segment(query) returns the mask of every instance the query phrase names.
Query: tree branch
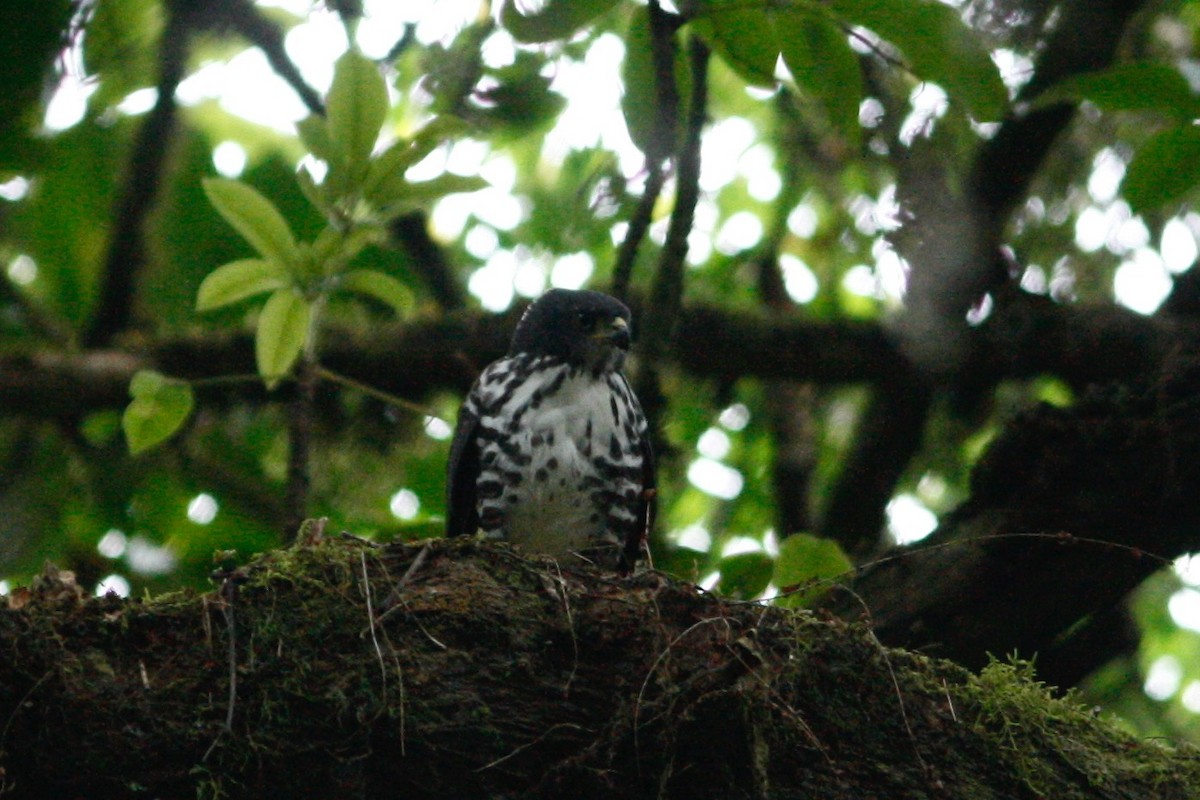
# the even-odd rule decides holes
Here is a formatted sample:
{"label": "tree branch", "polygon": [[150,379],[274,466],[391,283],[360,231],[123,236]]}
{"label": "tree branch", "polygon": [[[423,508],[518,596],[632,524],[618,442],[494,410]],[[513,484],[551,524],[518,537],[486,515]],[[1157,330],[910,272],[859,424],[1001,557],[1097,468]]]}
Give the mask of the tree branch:
{"label": "tree branch", "polygon": [[[868,609],[876,632],[885,643],[932,652],[973,668],[984,665],[991,654],[1013,653],[1028,659],[1059,646],[1061,637],[1089,615],[1113,609],[1139,583],[1182,553],[1200,550],[1200,511],[1193,500],[1200,491],[1200,468],[1190,455],[1200,444],[1199,362],[1181,359],[1165,364],[1160,379],[1139,392],[1125,386],[1090,393],[1069,409],[1040,406],[1013,419],[973,470],[971,496],[931,536],[868,567],[853,583],[854,598],[841,598],[835,608],[851,618]],[[1013,614],[1014,597],[1037,598],[1036,614]],[[1084,670],[1071,668],[1077,678]]]}
{"label": "tree branch", "polygon": [[834,800],[885,797],[1005,798],[1194,797],[1200,765],[1191,753],[1135,738],[998,666],[981,680],[953,665],[883,648],[866,630],[776,608],[726,602],[650,573],[622,581],[589,569],[523,559],[505,547],[460,540],[380,547],[336,539],[314,547],[283,550],[224,575],[226,589],[200,596],[175,594],[149,600],[86,598],[68,575],[50,569],[29,588],[13,591],[0,611],[0,709],[0,787],[19,797],[125,798],[139,792],[158,797],[563,798],[819,797]]}
{"label": "tree branch", "polygon": [[250,0],[225,0],[221,16],[214,19],[214,24],[221,26],[230,26],[261,50],[274,70],[297,94],[312,114],[324,116],[325,111],[323,102],[318,92],[307,83],[293,61],[288,57],[284,44],[284,37],[280,27],[267,18]]}
{"label": "tree branch", "polygon": [[460,309],[466,305],[466,294],[446,256],[444,249],[433,240],[428,229],[428,221],[424,212],[419,211],[399,216],[388,225],[390,240],[408,256],[409,267],[421,277],[432,296],[443,309],[450,310]]}
{"label": "tree branch", "polygon": [[707,117],[707,77],[709,54],[707,46],[696,36],[689,42],[689,64],[691,88],[683,143],[677,157],[675,203],[651,292],[650,303],[642,317],[642,329],[638,349],[640,359],[635,388],[646,416],[656,452],[666,453],[666,442],[661,433],[661,417],[666,405],[658,372],[659,364],[669,351],[675,332],[682,299],[688,235],[692,228],[695,208],[699,195],[700,147],[702,130]]}
{"label": "tree branch", "polygon": [[648,16],[654,72],[653,77],[658,106],[653,135],[646,153],[646,179],[643,191],[617,255],[613,270],[612,293],[623,302],[627,300],[632,271],[641,244],[649,228],[654,208],[665,182],[664,162],[677,141],[679,132],[679,100],[676,81],[676,20],[663,11],[657,0],[651,0],[648,7]]}
{"label": "tree branch", "polygon": [[[1163,316],[1147,318],[1122,308],[1107,306],[1060,306],[1045,298],[1021,294],[1000,301],[989,322],[977,329],[966,373],[971,381],[991,385],[1004,379],[1024,379],[1046,374],[1058,376],[1079,390],[1091,384],[1138,381],[1154,376],[1171,354],[1200,347],[1200,319]],[[682,309],[671,354],[673,363],[693,377],[728,383],[742,378],[798,380],[826,385],[888,384],[906,377],[910,368],[885,329],[872,322],[814,322],[795,316],[764,316],[693,304]],[[208,333],[158,342],[138,351],[95,350],[72,353],[46,352],[0,356],[0,411],[34,417],[74,417],[97,409],[123,407],[128,401],[128,382],[136,370],[150,367],[190,381],[256,373],[250,333]],[[436,391],[466,392],[484,365],[504,355],[523,305],[501,314],[465,310],[435,318],[352,331],[331,326],[323,331],[319,362],[344,375],[404,398],[418,399]],[[268,397],[258,382],[197,387],[201,403],[262,402]]]}
{"label": "tree branch", "polygon": [[83,339],[90,348],[102,346],[131,326],[137,279],[146,259],[143,227],[155,200],[175,126],[177,111],[175,91],[183,77],[195,22],[193,15],[182,10],[179,3],[167,3],[167,23],[161,35],[159,57],[160,70],[155,104],[138,130],[127,165],[111,239],[100,278],[99,305]]}

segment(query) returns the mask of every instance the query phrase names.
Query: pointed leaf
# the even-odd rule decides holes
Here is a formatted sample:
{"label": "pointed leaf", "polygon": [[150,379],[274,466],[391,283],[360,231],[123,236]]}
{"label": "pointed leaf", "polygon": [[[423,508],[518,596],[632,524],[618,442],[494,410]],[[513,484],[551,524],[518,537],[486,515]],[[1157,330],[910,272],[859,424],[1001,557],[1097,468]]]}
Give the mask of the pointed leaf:
{"label": "pointed leaf", "polygon": [[782,540],[779,556],[774,565],[773,582],[786,594],[777,599],[777,604],[786,607],[801,607],[809,605],[828,591],[833,585],[825,580],[847,575],[853,570],[853,566],[838,544],[832,540],[819,538],[806,534],[794,534]]}
{"label": "pointed leaf", "polygon": [[519,0],[505,0],[500,13],[501,24],[519,41],[532,43],[566,38],[596,17],[613,6],[612,0],[546,0],[536,12],[525,14],[518,8]]}
{"label": "pointed leaf", "polygon": [[780,51],[779,42],[766,4],[748,4],[740,0],[703,0],[700,13],[693,23],[693,28],[746,82],[763,87],[772,87],[776,84],[775,71]]}
{"label": "pointed leaf", "polygon": [[919,78],[933,81],[944,88],[952,100],[963,103],[974,117],[982,121],[999,119],[1004,113],[1008,102],[1007,91],[989,54],[976,37],[971,34],[955,9],[932,0],[829,0],[828,6],[834,14],[849,24],[865,27],[899,48],[908,64]]}
{"label": "pointed leaf", "polygon": [[690,77],[685,55],[672,38],[673,62],[673,78],[675,82],[676,108],[666,108],[661,100],[652,37],[650,15],[647,7],[639,7],[633,12],[625,39],[626,51],[622,69],[623,90],[621,106],[630,137],[638,148],[650,159],[660,161],[673,152],[679,132],[678,103],[689,95]]}
{"label": "pointed leaf", "polygon": [[163,374],[153,370],[140,370],[132,377],[130,385],[130,395],[135,398],[152,396],[160,390],[167,380]]}
{"label": "pointed leaf", "polygon": [[274,388],[289,372],[306,344],[311,313],[310,304],[296,292],[290,289],[281,289],[272,294],[259,317],[256,333],[256,358],[258,371],[268,388]]}
{"label": "pointed leaf", "polygon": [[447,114],[442,114],[432,119],[413,135],[411,139],[411,146],[417,156],[415,163],[425,157],[439,145],[448,140],[462,138],[469,132],[471,127],[468,122],[461,118]]}
{"label": "pointed leaf", "polygon": [[375,270],[361,269],[348,272],[341,278],[341,287],[352,292],[368,296],[380,301],[391,307],[398,316],[404,316],[411,312],[415,306],[415,300],[410,289],[394,277]]}
{"label": "pointed leaf", "polygon": [[1151,210],[1171,202],[1178,202],[1200,185],[1200,128],[1190,124],[1167,129],[1151,138],[1137,151],[1126,172],[1121,191],[1135,213]]}
{"label": "pointed leaf", "polygon": [[476,176],[462,176],[449,173],[445,173],[431,180],[414,183],[398,180],[390,181],[376,188],[376,196],[371,199],[385,216],[391,216],[411,210],[426,207],[435,201],[451,194],[476,192],[491,186],[486,180]]}
{"label": "pointed leaf", "polygon": [[311,115],[297,122],[297,131],[303,144],[314,157],[326,162],[335,161],[339,154],[330,137],[328,121],[319,115]]}
{"label": "pointed leaf", "polygon": [[760,552],[750,552],[733,555],[722,559],[718,565],[720,576],[716,589],[722,594],[743,599],[751,599],[760,595],[770,582],[773,568],[773,561],[767,554]]}
{"label": "pointed leaf", "polygon": [[373,62],[354,50],[349,50],[338,59],[328,98],[328,138],[341,154],[351,170],[366,162],[374,147],[388,112],[388,97],[386,83]]}
{"label": "pointed leaf", "polygon": [[237,180],[218,178],[208,178],[203,181],[203,188],[209,200],[225,220],[241,234],[263,257],[286,267],[291,265],[296,255],[296,245],[294,237],[287,223],[274,204],[249,185]]}
{"label": "pointed leaf", "polygon": [[206,311],[234,303],[252,296],[281,288],[288,284],[288,276],[280,266],[273,262],[257,259],[245,259],[228,263],[216,269],[204,279],[198,290],[196,306],[196,311]]}
{"label": "pointed leaf", "polygon": [[863,95],[863,81],[857,57],[849,45],[846,32],[826,15],[800,10],[778,10],[774,18],[784,61],[802,93],[820,105],[833,128],[851,143],[858,143],[861,131],[858,119],[859,108]]}
{"label": "pointed leaf", "polygon": [[131,382],[130,391],[133,398],[122,417],[122,425],[131,454],[137,455],[167,440],[179,430],[186,421],[194,406],[194,399],[191,387],[187,383],[171,380],[156,372],[144,370],[137,372]]}
{"label": "pointed leaf", "polygon": [[440,144],[449,138],[462,135],[467,129],[467,124],[459,118],[451,116],[441,116],[426,124],[411,140],[397,142],[371,161],[363,186],[363,194],[377,205],[397,191],[396,187],[406,182],[405,174],[408,169],[421,161]]}
{"label": "pointed leaf", "polygon": [[1200,105],[1187,80],[1178,69],[1162,64],[1143,62],[1118,65],[1105,70],[1070,77],[1049,88],[1037,97],[1035,106],[1044,106],[1059,102],[1087,100],[1105,111],[1138,110],[1154,110],[1186,122],[1200,115]]}
{"label": "pointed leaf", "polygon": [[331,205],[326,195],[326,183],[318,185],[307,168],[303,166],[296,172],[296,177],[299,188],[311,205],[324,216],[329,216]]}

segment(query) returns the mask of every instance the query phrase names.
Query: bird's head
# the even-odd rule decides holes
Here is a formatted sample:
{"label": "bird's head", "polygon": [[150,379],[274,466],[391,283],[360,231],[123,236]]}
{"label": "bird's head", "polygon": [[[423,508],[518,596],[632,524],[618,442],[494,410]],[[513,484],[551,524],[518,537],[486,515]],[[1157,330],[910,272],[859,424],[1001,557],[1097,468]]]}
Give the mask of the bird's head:
{"label": "bird's head", "polygon": [[573,365],[597,370],[620,369],[631,343],[630,312],[624,304],[612,297],[599,292],[553,289],[542,296],[528,308],[518,325],[509,350],[510,357],[521,353],[556,356]]}

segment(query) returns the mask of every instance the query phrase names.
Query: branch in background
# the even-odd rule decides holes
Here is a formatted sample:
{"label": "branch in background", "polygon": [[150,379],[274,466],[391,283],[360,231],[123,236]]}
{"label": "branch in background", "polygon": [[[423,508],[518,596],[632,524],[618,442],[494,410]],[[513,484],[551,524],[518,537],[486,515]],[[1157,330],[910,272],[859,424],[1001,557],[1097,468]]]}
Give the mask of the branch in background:
{"label": "branch in background", "polygon": [[[1075,687],[1097,670],[1098,666],[1108,664],[1115,659],[1136,654],[1142,638],[1141,630],[1130,609],[1130,598],[1126,597],[1115,605],[1092,614],[1039,653],[1036,664],[1039,678],[1052,686]],[[1129,667],[1131,674],[1137,674],[1139,668],[1134,664]]]}
{"label": "branch in background", "polygon": [[951,344],[962,339],[965,327],[964,315],[984,294],[1003,285],[1009,277],[997,254],[1010,216],[1028,192],[1045,159],[1073,117],[1075,107],[1063,104],[1025,113],[1022,106],[1045,89],[1068,77],[1101,69],[1111,64],[1130,20],[1146,0],[1075,0],[1061,5],[1062,14],[1044,38],[1032,79],[1022,89],[1011,113],[999,127],[995,135],[982,143],[967,177],[965,192],[957,198],[950,188],[954,179],[938,179],[939,161],[918,144],[896,150],[910,159],[899,186],[902,201],[917,219],[906,239],[912,244],[904,253],[911,265],[908,289],[907,343],[917,364],[934,373],[954,373],[962,353]]}
{"label": "branch in background", "polygon": [[[1045,157],[1073,116],[1075,109],[1067,105],[1058,105],[1007,118],[993,137],[982,145],[970,177],[970,191],[991,217],[1004,221],[1026,194]],[[1034,75],[1018,94],[1017,104],[1030,101],[1047,88],[1070,76],[1100,70],[1111,64],[1126,27],[1134,15],[1146,4],[1145,0],[1076,0],[1061,5],[1061,16],[1041,49]]]}
{"label": "branch in background", "polygon": [[466,303],[466,295],[451,266],[442,247],[437,244],[429,234],[427,217],[424,212],[419,211],[397,217],[389,226],[390,240],[408,256],[410,268],[420,276],[433,297],[443,309],[452,310],[462,308]]}
{"label": "branch in background", "polygon": [[[773,379],[764,385],[765,404],[774,446],[772,450],[772,485],[775,504],[775,529],[781,538],[799,532],[807,532],[813,529],[808,496],[817,459],[816,435],[812,411],[814,394],[812,385]],[[792,93],[780,90],[775,106],[783,127],[784,158],[781,189],[773,206],[773,219],[756,256],[758,291],[764,307],[780,315],[796,311],[797,306],[788,293],[779,255],[787,232],[787,218],[804,193],[801,138],[791,133],[802,128]]]}
{"label": "branch in background", "polygon": [[131,151],[114,222],[112,236],[100,278],[99,304],[95,315],[83,338],[88,347],[105,346],[117,335],[131,326],[136,282],[145,262],[144,224],[156,197],[176,121],[177,111],[175,92],[184,74],[187,54],[194,31],[192,16],[181,11],[177,4],[167,4],[168,18],[160,39],[160,70],[156,102],[139,129]]}
{"label": "branch in background", "polygon": [[310,468],[315,392],[317,378],[314,365],[306,352],[297,365],[294,393],[287,406],[288,450],[285,501],[285,515],[281,540],[286,543],[293,541],[307,515],[311,481]]}
{"label": "branch in background", "polygon": [[[1133,588],[1181,554],[1200,549],[1200,509],[1193,500],[1200,492],[1200,465],[1188,455],[1200,448],[1200,398],[1196,393],[1200,362],[1182,357],[1162,365],[1160,380],[1139,390],[1126,385],[1090,393],[1069,409],[1042,405],[1017,417],[1006,426],[972,472],[970,497],[927,539],[869,567],[853,583],[854,598],[841,598],[835,605],[841,614],[857,617],[867,608],[878,637],[889,645],[920,649],[977,669],[993,654],[1016,653],[1025,659],[1054,649],[1083,619],[1118,605]],[[1013,597],[1038,598],[1036,614],[1012,614]]]}
{"label": "branch in background", "polygon": [[860,563],[878,551],[885,538],[886,507],[893,495],[897,483],[921,444],[933,397],[927,386],[915,381],[897,381],[874,387],[857,426],[853,447],[843,463],[837,480],[830,489],[828,501],[820,516],[816,532],[819,536],[836,540],[855,563]]}
{"label": "branch in background", "polygon": [[[966,374],[981,384],[1053,374],[1079,390],[1091,384],[1138,382],[1153,377],[1172,353],[1200,347],[1200,320],[1190,317],[1146,317],[1115,306],[1063,306],[1023,293],[1000,302],[986,324],[977,329]],[[795,317],[766,317],[693,304],[682,309],[670,358],[687,375],[728,384],[742,378],[802,381],[825,385],[890,384],[907,376],[910,368],[885,330],[873,322],[814,322]],[[153,368],[173,376],[193,380],[256,374],[251,334],[208,333],[164,341],[137,352],[109,350],[0,356],[0,411],[34,417],[75,417],[96,410],[127,405],[129,379],[138,369]],[[439,391],[466,392],[482,367],[503,355],[524,306],[519,305],[500,315],[472,310],[412,322],[352,331],[331,326],[323,331],[319,363],[343,375],[407,399],[419,399]],[[259,381],[246,381],[240,384],[197,387],[201,404],[262,403],[268,398]]]}
{"label": "branch in background", "polygon": [[[885,506],[898,479],[922,443],[921,431],[906,426],[925,423],[933,393],[924,383],[970,384],[972,349],[977,340],[965,323],[965,312],[987,292],[995,292],[1009,279],[1006,265],[999,257],[1000,245],[1009,216],[1020,201],[1055,141],[1072,117],[1073,108],[1060,106],[1006,119],[995,136],[980,146],[964,194],[951,191],[955,179],[943,173],[946,165],[928,143],[919,139],[910,147],[894,147],[900,161],[900,201],[914,219],[894,238],[910,265],[905,314],[900,318],[899,337],[905,354],[920,371],[894,384],[886,397],[876,396],[865,410],[859,437],[832,493],[821,527],[826,534],[846,539],[860,556],[873,550],[870,539],[879,539]],[[1020,95],[1023,101],[1067,76],[1098,69],[1110,62],[1130,16],[1143,4],[1140,0],[1084,0],[1065,5],[1064,15],[1048,37],[1033,78]]]}
{"label": "branch in background", "polygon": [[653,211],[665,182],[665,171],[661,163],[655,162],[648,158],[646,162],[647,175],[642,195],[634,212],[629,221],[628,229],[619,249],[613,269],[612,294],[624,302],[628,302],[629,288],[634,264],[641,244],[650,226]]}
{"label": "branch in background", "polygon": [[[613,268],[612,293],[623,302],[627,300],[633,267],[641,244],[651,223],[654,208],[661,193],[666,175],[663,165],[669,151],[678,139],[679,127],[679,100],[676,81],[675,66],[676,61],[675,20],[662,10],[657,0],[652,0],[647,7],[654,72],[653,78],[658,104],[654,133],[650,142],[652,150],[646,153],[646,180],[642,195],[631,219]],[[665,152],[656,152],[660,147]]]}
{"label": "branch in background", "polygon": [[689,42],[689,64],[691,87],[683,144],[677,158],[675,203],[663,249],[660,255],[647,313],[643,315],[642,332],[639,344],[640,363],[636,381],[636,391],[645,412],[656,452],[666,453],[665,440],[661,433],[661,417],[667,401],[662,392],[658,372],[659,364],[670,350],[682,301],[687,239],[692,227],[699,192],[700,152],[701,134],[707,115],[707,76],[709,53],[706,45],[696,36]]}
{"label": "branch in background", "polygon": [[24,291],[13,283],[12,279],[5,273],[0,275],[0,302],[14,306],[18,311],[22,326],[35,335],[59,346],[67,347],[72,340],[72,333],[68,325],[37,303]]}
{"label": "branch in background", "polygon": [[282,30],[248,0],[231,0],[222,8],[223,14],[214,24],[233,28],[262,51],[275,71],[297,94],[312,114],[324,116],[324,105],[319,93],[306,82],[295,64],[287,55]]}

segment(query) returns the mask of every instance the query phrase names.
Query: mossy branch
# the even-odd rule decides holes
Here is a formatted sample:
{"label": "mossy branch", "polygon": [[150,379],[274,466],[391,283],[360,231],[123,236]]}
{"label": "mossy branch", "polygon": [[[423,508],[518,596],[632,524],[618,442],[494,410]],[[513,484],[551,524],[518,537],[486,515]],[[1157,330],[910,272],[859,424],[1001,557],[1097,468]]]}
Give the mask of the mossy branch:
{"label": "mossy branch", "polygon": [[651,572],[624,580],[581,567],[524,559],[507,548],[461,540],[381,547],[346,538],[281,551],[221,574],[224,589],[205,595],[174,594],[151,600],[86,599],[69,574],[50,571],[27,590],[16,590],[0,614],[0,731],[0,785],[14,797],[247,797],[276,796],[587,798],[872,797],[1020,798],[1191,797],[1200,780],[1200,759],[1156,741],[1137,741],[1003,666],[989,667],[981,679],[947,663],[882,648],[866,629],[771,607],[729,603]]}

